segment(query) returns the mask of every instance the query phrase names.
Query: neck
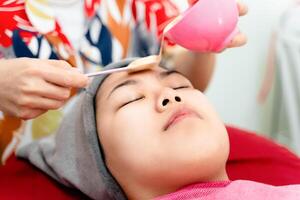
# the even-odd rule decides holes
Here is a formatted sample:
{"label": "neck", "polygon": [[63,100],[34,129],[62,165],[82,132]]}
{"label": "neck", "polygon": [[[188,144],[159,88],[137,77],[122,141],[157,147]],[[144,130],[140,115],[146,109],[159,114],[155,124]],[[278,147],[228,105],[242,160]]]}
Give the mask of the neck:
{"label": "neck", "polygon": [[188,185],[199,183],[214,182],[224,181],[228,181],[229,179],[225,170],[225,169],[220,172],[220,173],[215,175],[214,177],[206,178],[199,178],[198,180],[184,181],[180,182],[178,181],[176,185],[173,181],[167,182],[169,183],[146,185],[140,185],[135,182],[129,182],[125,184],[122,188],[123,188],[129,200],[134,200],[153,199],[157,197],[175,192],[180,189]]}

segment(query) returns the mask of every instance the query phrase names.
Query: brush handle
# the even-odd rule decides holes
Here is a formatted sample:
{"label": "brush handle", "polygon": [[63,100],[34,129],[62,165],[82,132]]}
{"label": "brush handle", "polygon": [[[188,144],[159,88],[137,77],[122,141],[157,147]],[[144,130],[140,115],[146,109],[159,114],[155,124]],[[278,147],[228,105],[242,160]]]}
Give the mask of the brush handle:
{"label": "brush handle", "polygon": [[[91,77],[106,74],[115,73],[113,72],[130,71],[137,71],[141,69],[144,69],[144,67],[140,68],[133,64],[135,62],[133,62],[126,67],[113,69],[100,71],[99,72],[95,72],[84,74],[89,77]],[[161,43],[161,45],[159,53],[157,56],[157,63],[160,63],[163,51],[164,37],[165,32],[164,31]],[[149,57],[153,57],[155,55],[151,55],[153,56],[150,56],[142,58],[140,59],[149,59]],[[143,67],[145,65],[144,63]],[[154,61],[150,61],[152,62]],[[150,63],[152,64],[154,63]]]}
{"label": "brush handle", "polygon": [[91,77],[97,76],[105,74],[108,74],[116,72],[127,71],[131,68],[127,67],[124,67],[122,68],[118,68],[107,70],[106,70],[95,72],[85,74],[86,76]]}

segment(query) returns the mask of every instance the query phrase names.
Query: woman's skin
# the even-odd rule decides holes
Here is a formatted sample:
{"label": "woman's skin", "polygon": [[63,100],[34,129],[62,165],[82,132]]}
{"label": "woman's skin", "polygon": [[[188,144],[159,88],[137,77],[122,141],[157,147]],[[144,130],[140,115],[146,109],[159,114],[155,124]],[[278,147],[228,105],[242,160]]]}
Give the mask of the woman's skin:
{"label": "woman's skin", "polygon": [[172,192],[186,185],[199,182],[228,180],[225,168],[225,164],[229,153],[229,142],[225,127],[204,95],[193,87],[190,81],[179,73],[166,71],[158,66],[153,69],[132,74],[124,72],[112,74],[106,79],[99,89],[96,100],[97,108],[97,127],[100,140],[104,151],[106,164],[125,192],[129,199],[149,199]]}

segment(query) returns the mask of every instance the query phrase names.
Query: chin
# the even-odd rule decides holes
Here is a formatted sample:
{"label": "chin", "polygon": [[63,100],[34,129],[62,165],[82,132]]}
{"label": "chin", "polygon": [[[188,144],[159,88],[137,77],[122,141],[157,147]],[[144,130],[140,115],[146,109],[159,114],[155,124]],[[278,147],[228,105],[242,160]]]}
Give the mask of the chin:
{"label": "chin", "polygon": [[202,165],[205,163],[215,163],[212,165],[219,165],[225,163],[228,157],[229,153],[229,141],[227,133],[225,128],[220,127],[216,128],[217,127],[212,128],[209,126],[205,126],[204,124],[194,123],[191,121],[178,125],[177,128],[173,127],[173,137],[169,138],[173,145],[174,151],[176,151],[176,155],[177,159],[183,159],[180,161],[185,161],[190,164],[194,163]]}

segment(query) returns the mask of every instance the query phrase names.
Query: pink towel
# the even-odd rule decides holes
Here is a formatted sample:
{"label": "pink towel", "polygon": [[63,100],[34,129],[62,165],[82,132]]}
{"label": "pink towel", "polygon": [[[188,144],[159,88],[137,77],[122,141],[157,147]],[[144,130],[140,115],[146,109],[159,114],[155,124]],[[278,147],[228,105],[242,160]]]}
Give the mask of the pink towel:
{"label": "pink towel", "polygon": [[300,199],[300,185],[274,186],[269,185],[251,181],[238,180],[236,181],[226,181],[220,182],[204,183],[194,184],[183,188],[173,193],[156,198],[154,200],[251,200],[249,199],[258,200],[295,200]]}

